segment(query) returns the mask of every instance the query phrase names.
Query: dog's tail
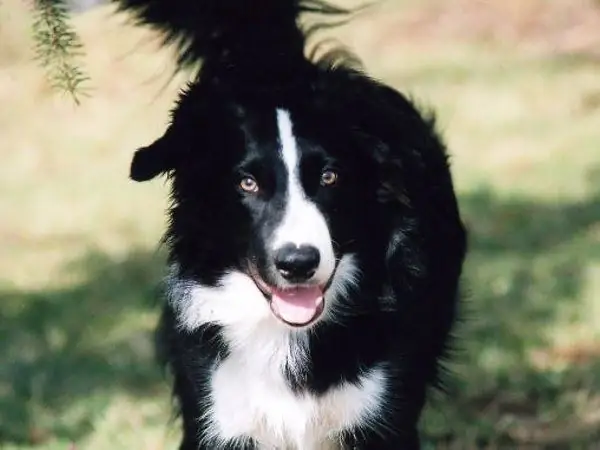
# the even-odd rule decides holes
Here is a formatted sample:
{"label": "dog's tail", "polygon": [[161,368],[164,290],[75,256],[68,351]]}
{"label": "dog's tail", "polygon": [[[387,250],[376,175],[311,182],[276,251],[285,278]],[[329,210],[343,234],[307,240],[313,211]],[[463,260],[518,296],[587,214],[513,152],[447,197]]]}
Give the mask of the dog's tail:
{"label": "dog's tail", "polygon": [[142,24],[149,25],[162,31],[165,44],[175,44],[178,50],[178,68],[189,68],[202,61],[202,72],[218,76],[219,80],[240,81],[264,84],[291,78],[303,64],[306,34],[297,23],[302,13],[314,13],[322,15],[345,15],[347,11],[327,3],[323,0],[115,0],[121,10],[132,11]]}

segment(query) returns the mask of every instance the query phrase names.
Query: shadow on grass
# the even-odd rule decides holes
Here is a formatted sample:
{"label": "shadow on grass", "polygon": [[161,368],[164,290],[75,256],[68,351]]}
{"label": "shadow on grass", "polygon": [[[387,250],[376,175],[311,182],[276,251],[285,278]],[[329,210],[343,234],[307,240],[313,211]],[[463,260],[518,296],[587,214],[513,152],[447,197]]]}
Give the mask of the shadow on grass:
{"label": "shadow on grass", "polygon": [[31,292],[11,291],[0,292],[2,311],[0,315],[0,339],[2,350],[0,358],[0,448],[3,443],[31,444],[44,441],[49,437],[67,440],[75,440],[90,431],[94,419],[103,412],[111,392],[125,391],[130,395],[149,395],[161,385],[161,375],[154,361],[152,338],[156,310],[157,286],[161,276],[162,260],[155,252],[133,252],[123,260],[117,261],[99,253],[90,254],[66,269],[70,276],[81,277],[73,286],[61,289]]}
{"label": "shadow on grass", "polygon": [[470,284],[468,302],[472,303],[477,315],[469,338],[480,350],[474,353],[480,355],[486,349],[500,346],[520,359],[526,347],[545,344],[545,340],[540,332],[546,325],[562,316],[562,320],[572,322],[581,319],[580,314],[587,314],[580,304],[584,270],[595,259],[600,259],[600,247],[594,244],[600,222],[600,195],[581,202],[544,204],[522,199],[500,200],[488,192],[480,192],[463,198],[464,213],[471,231],[471,246],[466,273],[467,284]]}
{"label": "shadow on grass", "polygon": [[[554,367],[541,367],[533,364],[531,351],[541,349],[551,353],[553,345],[550,339],[556,331],[584,322],[590,313],[589,294],[584,294],[587,268],[600,258],[598,235],[600,228],[600,194],[579,202],[543,203],[520,197],[500,198],[490,191],[481,190],[461,197],[462,210],[470,232],[470,251],[465,271],[467,290],[464,323],[458,334],[461,360],[456,366],[458,376],[449,396],[433,401],[425,423],[431,448],[505,448],[558,448],[589,448],[590,443],[600,444],[600,421],[596,420],[586,428],[577,397],[588,396],[590,402],[598,402],[595,413],[600,411],[600,346],[597,342],[581,342],[582,346],[593,344],[594,349],[587,348],[588,354],[576,358],[577,348],[573,349],[573,359],[560,361],[566,369],[557,371],[558,362],[554,361]],[[600,291],[593,294],[596,308],[600,301]]]}

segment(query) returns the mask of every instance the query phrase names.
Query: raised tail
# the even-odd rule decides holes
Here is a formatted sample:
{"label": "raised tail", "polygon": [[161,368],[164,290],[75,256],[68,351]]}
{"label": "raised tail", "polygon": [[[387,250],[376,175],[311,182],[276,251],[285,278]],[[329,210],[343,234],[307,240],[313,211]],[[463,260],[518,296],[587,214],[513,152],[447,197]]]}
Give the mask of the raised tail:
{"label": "raised tail", "polygon": [[175,44],[178,51],[178,68],[188,68],[202,61],[203,71],[218,76],[220,80],[238,81],[262,84],[294,77],[303,63],[306,34],[298,24],[299,16],[304,12],[325,15],[346,15],[347,11],[328,4],[321,0],[114,0],[121,10],[134,12],[140,24],[150,25],[162,32],[165,44]]}

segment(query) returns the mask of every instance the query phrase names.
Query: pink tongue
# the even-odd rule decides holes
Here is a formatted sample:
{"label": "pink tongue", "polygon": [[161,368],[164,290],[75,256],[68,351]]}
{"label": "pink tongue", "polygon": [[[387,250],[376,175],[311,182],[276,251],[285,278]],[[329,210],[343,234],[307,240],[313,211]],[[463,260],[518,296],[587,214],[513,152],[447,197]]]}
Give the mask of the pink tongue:
{"label": "pink tongue", "polygon": [[316,287],[301,287],[292,289],[280,290],[272,290],[271,307],[274,313],[286,322],[298,325],[307,324],[317,316],[323,301],[323,293],[321,289]]}

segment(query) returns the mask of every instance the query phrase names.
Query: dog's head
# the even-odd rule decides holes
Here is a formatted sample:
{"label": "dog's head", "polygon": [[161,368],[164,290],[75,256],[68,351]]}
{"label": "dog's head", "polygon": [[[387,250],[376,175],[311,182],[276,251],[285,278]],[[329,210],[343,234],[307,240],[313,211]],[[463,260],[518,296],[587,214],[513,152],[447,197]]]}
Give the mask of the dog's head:
{"label": "dog's head", "polygon": [[[428,169],[445,166],[445,159],[426,165],[422,159],[444,155],[439,150],[423,156],[422,151],[439,144],[429,122],[422,119],[409,102],[394,91],[351,72],[320,72],[305,89],[294,88],[283,102],[268,102],[220,93],[197,84],[184,94],[163,137],[134,155],[130,176],[139,182],[167,172],[172,180],[172,205],[167,239],[173,261],[179,266],[179,276],[190,279],[207,289],[227,290],[240,297],[232,307],[251,315],[266,309],[281,322],[294,327],[308,326],[325,318],[339,321],[343,315],[356,313],[370,305],[347,304],[350,292],[367,291],[383,283],[369,283],[369,277],[385,278],[394,267],[393,258],[412,258],[407,266],[416,277],[421,267],[418,240],[409,239],[425,209],[435,208],[436,196],[428,196]],[[445,183],[446,172],[442,171],[437,183]]]}

